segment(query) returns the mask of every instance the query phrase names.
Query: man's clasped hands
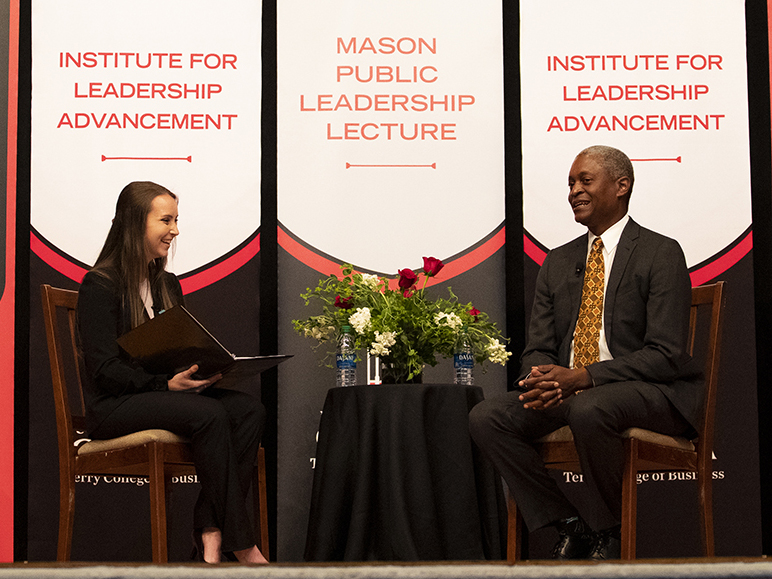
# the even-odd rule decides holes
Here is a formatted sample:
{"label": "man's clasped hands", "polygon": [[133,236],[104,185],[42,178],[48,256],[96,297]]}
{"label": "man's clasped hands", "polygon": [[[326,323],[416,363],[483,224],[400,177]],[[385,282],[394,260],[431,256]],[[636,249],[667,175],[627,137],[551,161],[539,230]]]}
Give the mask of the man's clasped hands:
{"label": "man's clasped hands", "polygon": [[531,372],[517,384],[525,391],[519,396],[519,400],[523,402],[526,409],[543,410],[560,405],[568,397],[592,386],[592,379],[585,368],[573,369],[553,364],[546,364],[531,367]]}

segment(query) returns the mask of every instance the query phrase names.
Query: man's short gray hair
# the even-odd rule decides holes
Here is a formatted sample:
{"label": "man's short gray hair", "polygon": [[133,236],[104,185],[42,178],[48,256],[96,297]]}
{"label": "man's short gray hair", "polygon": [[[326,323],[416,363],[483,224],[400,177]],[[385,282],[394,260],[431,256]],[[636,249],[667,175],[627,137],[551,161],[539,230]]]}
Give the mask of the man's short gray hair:
{"label": "man's short gray hair", "polygon": [[626,176],[630,181],[629,193],[632,193],[634,178],[634,172],[632,163],[625,153],[613,147],[601,145],[595,145],[582,150],[578,155],[586,155],[596,159],[599,163],[614,181]]}

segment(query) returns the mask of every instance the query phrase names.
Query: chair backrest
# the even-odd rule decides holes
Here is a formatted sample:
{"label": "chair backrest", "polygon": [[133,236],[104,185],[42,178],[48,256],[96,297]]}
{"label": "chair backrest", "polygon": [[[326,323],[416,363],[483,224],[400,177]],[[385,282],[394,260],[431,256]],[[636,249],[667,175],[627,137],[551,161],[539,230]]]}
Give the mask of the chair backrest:
{"label": "chair backrest", "polygon": [[714,421],[716,401],[724,305],[723,293],[725,282],[721,281],[711,284],[692,288],[692,301],[690,321],[689,351],[696,359],[704,361],[705,397],[703,421],[698,432],[698,451],[700,455],[697,461],[707,465],[711,465],[714,428]]}
{"label": "chair backrest", "polygon": [[83,363],[78,349],[76,312],[78,291],[61,289],[45,284],[41,286],[43,310],[52,380],[56,414],[60,469],[73,461],[77,453],[76,440],[85,436],[85,402],[82,377]]}

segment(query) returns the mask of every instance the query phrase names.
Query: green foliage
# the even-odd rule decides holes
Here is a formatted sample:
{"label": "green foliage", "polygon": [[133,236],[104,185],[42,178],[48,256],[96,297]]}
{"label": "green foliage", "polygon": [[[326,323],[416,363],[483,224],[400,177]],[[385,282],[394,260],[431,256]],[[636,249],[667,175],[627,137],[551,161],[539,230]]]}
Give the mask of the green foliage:
{"label": "green foliage", "polygon": [[[399,287],[389,288],[389,279],[355,272],[349,263],[340,267],[342,276],[331,275],[321,279],[316,287],[301,295],[306,305],[318,313],[302,320],[293,320],[294,329],[302,335],[317,340],[316,347],[329,344],[324,361],[331,366],[340,329],[344,325],[352,326],[358,348],[380,357],[386,371],[393,370],[395,381],[410,381],[421,373],[425,365],[437,365],[437,356],[452,357],[459,334],[465,326],[472,342],[475,361],[480,364],[490,361],[504,365],[510,354],[504,347],[505,340],[496,326],[485,313],[479,311],[470,303],[462,304],[449,287],[447,298],[430,299],[423,293],[429,276],[425,274],[422,289],[416,289],[417,276],[410,270],[400,270]],[[435,259],[435,274],[443,264]]]}

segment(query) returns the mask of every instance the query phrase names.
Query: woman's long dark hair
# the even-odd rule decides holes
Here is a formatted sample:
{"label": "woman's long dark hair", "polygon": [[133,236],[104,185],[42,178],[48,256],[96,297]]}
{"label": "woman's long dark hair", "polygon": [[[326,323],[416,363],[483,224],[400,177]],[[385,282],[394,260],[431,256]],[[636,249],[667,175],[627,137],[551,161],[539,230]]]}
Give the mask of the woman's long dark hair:
{"label": "woman's long dark hair", "polygon": [[167,261],[166,257],[155,259],[148,263],[145,242],[147,222],[153,199],[160,195],[168,195],[177,201],[177,196],[167,189],[153,182],[131,182],[121,191],[116,206],[115,216],[105,242],[92,271],[109,279],[118,285],[121,292],[124,309],[128,310],[132,328],[144,322],[144,303],[139,291],[142,283],[147,280],[154,295],[161,296],[163,309],[167,309],[174,305],[171,292],[164,274]]}

